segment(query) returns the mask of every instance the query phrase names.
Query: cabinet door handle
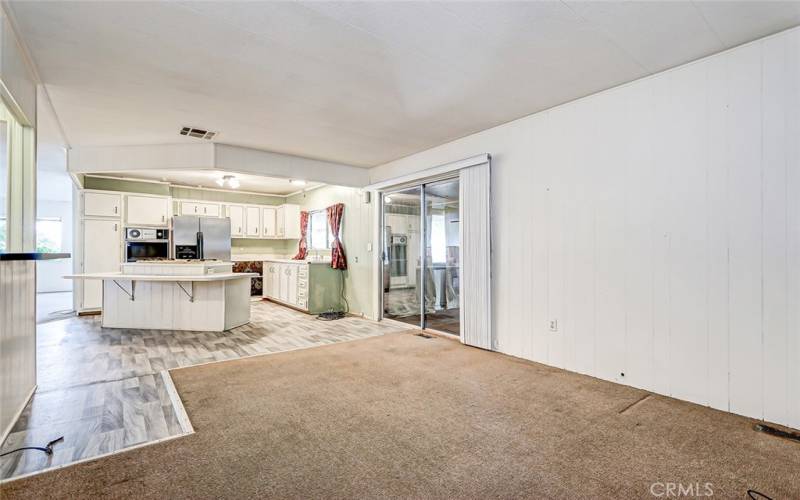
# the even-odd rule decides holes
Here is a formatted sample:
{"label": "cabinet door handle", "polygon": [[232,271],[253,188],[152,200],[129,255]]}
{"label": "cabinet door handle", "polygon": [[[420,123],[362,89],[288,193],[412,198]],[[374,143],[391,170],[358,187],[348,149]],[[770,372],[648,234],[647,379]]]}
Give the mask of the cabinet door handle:
{"label": "cabinet door handle", "polygon": [[117,214],[118,212],[118,206],[114,206],[114,213]]}
{"label": "cabinet door handle", "polygon": [[208,214],[207,213],[207,207],[204,207],[204,213]]}
{"label": "cabinet door handle", "polygon": [[165,216],[163,215],[161,216],[162,222],[165,222]]}
{"label": "cabinet door handle", "polygon": [[114,225],[114,231],[116,232],[118,228],[118,226],[116,222]]}

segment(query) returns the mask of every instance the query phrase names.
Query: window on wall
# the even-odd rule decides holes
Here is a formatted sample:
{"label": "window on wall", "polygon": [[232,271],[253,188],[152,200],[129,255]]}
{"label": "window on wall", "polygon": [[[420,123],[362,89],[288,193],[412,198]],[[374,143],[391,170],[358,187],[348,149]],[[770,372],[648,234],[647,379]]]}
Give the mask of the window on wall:
{"label": "window on wall", "polygon": [[46,219],[37,219],[36,226],[37,252],[59,253],[63,250],[62,241],[62,232],[63,230],[61,218],[48,218]]}
{"label": "window on wall", "polygon": [[327,214],[325,210],[320,210],[309,213],[309,226],[308,230],[309,240],[309,248],[313,250],[325,250],[330,249],[333,238],[327,220]]}

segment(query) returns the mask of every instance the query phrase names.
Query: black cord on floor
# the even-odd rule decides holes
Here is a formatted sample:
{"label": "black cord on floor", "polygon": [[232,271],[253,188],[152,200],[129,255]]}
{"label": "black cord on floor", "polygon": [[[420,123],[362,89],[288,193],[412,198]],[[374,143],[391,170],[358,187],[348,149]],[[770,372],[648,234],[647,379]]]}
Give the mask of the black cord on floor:
{"label": "black cord on floor", "polygon": [[753,500],[773,500],[772,498],[762,493],[755,490],[747,490],[747,495]]}
{"label": "black cord on floor", "polygon": [[47,443],[45,447],[34,447],[36,446],[28,447],[22,447],[2,453],[0,457],[8,455],[19,451],[28,450],[36,450],[41,451],[49,455],[53,455],[53,445],[61,441],[65,438],[62,436],[58,438]]}

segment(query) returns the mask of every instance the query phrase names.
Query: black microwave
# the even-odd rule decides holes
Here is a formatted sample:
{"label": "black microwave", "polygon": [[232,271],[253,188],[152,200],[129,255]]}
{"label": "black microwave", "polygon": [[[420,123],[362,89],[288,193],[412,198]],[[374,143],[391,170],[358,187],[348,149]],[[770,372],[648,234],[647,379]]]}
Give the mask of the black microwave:
{"label": "black microwave", "polygon": [[126,241],[126,262],[133,262],[143,260],[163,260],[169,258],[169,241]]}

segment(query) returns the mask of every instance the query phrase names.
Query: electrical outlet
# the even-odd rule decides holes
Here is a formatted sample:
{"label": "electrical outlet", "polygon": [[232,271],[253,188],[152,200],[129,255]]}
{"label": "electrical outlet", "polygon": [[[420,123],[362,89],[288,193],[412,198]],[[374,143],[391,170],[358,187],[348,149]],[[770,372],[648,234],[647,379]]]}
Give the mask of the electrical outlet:
{"label": "electrical outlet", "polygon": [[372,252],[373,246],[371,242],[369,243],[367,243],[367,252]]}
{"label": "electrical outlet", "polygon": [[549,330],[552,332],[557,332],[558,330],[558,321],[557,319],[553,319],[549,321]]}

